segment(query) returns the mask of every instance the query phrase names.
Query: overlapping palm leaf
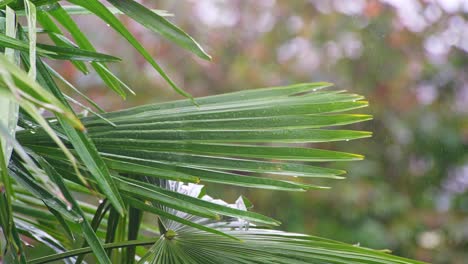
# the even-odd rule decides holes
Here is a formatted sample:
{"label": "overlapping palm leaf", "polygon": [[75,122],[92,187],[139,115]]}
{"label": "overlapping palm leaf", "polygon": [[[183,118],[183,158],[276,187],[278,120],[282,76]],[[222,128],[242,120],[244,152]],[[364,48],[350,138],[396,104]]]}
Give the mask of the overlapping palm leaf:
{"label": "overlapping palm leaf", "polygon": [[[155,213],[165,220],[179,223],[174,229],[177,238],[188,243],[186,249],[182,242],[175,245],[163,235],[150,252],[159,252],[168,256],[150,253],[149,258],[162,263],[176,263],[183,260],[187,263],[199,263],[203,260],[211,259],[212,263],[220,263],[217,256],[223,255],[233,263],[250,263],[252,257],[237,256],[233,250],[232,254],[213,254],[207,244],[226,239],[225,247],[217,250],[233,249],[251,251],[257,263],[267,263],[274,258],[280,264],[293,259],[299,263],[322,263],[327,260],[333,263],[350,263],[367,259],[369,263],[387,263],[391,260],[411,263],[384,253],[311,237],[257,228],[243,230],[241,225],[233,230],[232,219],[241,219],[260,226],[277,225],[274,220],[242,209],[229,207],[172,189],[161,183],[170,180],[186,182],[208,182],[269,189],[301,191],[316,187],[311,181],[314,177],[339,178],[344,171],[317,166],[312,166],[310,162],[361,160],[360,155],[300,146],[295,143],[320,142],[357,139],[370,136],[368,132],[341,129],[339,126],[371,119],[369,115],[361,115],[344,112],[368,105],[361,96],[327,89],[328,83],[313,83],[244,91],[196,99],[198,106],[187,100],[143,106],[117,112],[103,114],[115,127],[98,117],[88,117],[81,120],[111,172],[119,190],[127,204],[139,210]],[[77,177],[70,173],[70,165],[43,130],[35,128],[17,133],[18,140],[31,151],[47,160],[57,172],[75,184],[79,184]],[[206,254],[196,253],[193,257],[190,252],[191,239],[200,241],[200,251],[206,250]],[[280,248],[291,247],[292,253],[281,253]],[[222,226],[227,220],[231,227]],[[83,167],[83,175],[89,174]],[[232,236],[245,242],[236,241]]]}
{"label": "overlapping palm leaf", "polygon": [[[92,253],[99,263],[133,263],[136,259],[143,263],[418,263],[381,252],[310,236],[275,231],[270,228],[279,224],[277,220],[246,210],[251,206],[244,196],[233,205],[207,196],[199,182],[286,191],[302,191],[325,188],[314,183],[314,178],[340,179],[345,171],[323,167],[322,162],[360,160],[363,156],[318,148],[321,142],[354,140],[369,137],[369,132],[344,129],[340,126],[370,120],[370,115],[353,114],[348,112],[368,105],[362,96],[328,88],[329,83],[308,83],[289,86],[258,89],[194,99],[175,84],[145,49],[117,18],[117,14],[125,14],[150,30],[204,59],[211,59],[197,42],[165,18],[166,11],[151,10],[132,0],[112,0],[109,7],[96,0],[72,0],[73,6],[62,5],[62,1],[46,0],[11,0],[0,3],[0,23],[4,24],[0,33],[0,44],[6,55],[0,55],[0,90],[7,114],[0,119],[1,149],[15,148],[10,160],[8,151],[2,151],[0,158],[0,225],[2,229],[0,258],[9,263],[48,263],[59,259],[69,263],[81,263],[87,253]],[[134,92],[108,69],[105,63],[119,61],[116,57],[98,52],[71,17],[77,14],[96,15],[128,41],[168,83],[176,91],[190,99],[149,105],[107,113],[43,61],[44,57],[71,61],[78,70],[87,75],[91,67],[108,87],[123,97]],[[27,260],[23,241],[26,236],[56,251],[56,255]],[[57,81],[62,82],[86,100],[96,111],[81,104],[60,90]],[[96,115],[78,118],[69,103],[91,110]],[[36,34],[46,33],[54,45],[36,43]],[[18,23],[14,15],[26,15],[27,27]],[[143,221],[144,213],[157,214],[150,222]],[[83,201],[95,199],[101,201],[94,206]],[[51,114],[47,119],[42,114],[43,108]],[[16,119],[19,127],[14,133]]]}

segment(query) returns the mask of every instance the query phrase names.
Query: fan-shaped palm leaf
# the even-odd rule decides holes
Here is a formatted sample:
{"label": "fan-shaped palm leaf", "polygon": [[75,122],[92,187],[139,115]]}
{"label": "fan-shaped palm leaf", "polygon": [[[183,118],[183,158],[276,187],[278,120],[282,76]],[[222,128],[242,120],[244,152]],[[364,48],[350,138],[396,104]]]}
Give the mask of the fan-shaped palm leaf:
{"label": "fan-shaped palm leaf", "polygon": [[[154,12],[133,1],[110,0],[115,9],[94,0],[72,0],[77,6],[63,6],[56,0],[12,0],[0,2],[0,22],[5,24],[0,33],[0,46],[5,49],[5,56],[0,55],[0,108],[8,114],[0,117],[0,172],[0,225],[2,229],[0,258],[9,263],[27,263],[21,237],[28,237],[54,250],[57,254],[28,260],[29,263],[47,263],[58,260],[81,263],[87,253],[92,253],[99,263],[134,263],[136,259],[143,263],[419,263],[382,252],[311,236],[283,232],[269,229],[281,223],[273,219],[249,210],[250,202],[243,196],[233,204],[209,197],[201,182],[285,191],[302,191],[326,188],[313,183],[316,178],[340,179],[344,171],[312,164],[319,162],[361,160],[361,155],[320,148],[322,142],[355,140],[370,137],[370,132],[345,129],[341,126],[369,120],[370,116],[348,112],[368,105],[362,96],[338,90],[326,89],[330,83],[311,83],[243,91],[221,95],[148,105],[109,113],[97,113],[93,116],[78,118],[68,102],[77,102],[60,91],[56,78],[76,91],[101,112],[99,107],[45,63],[43,57],[69,60],[84,74],[88,73],[87,61],[107,86],[123,97],[132,90],[112,73],[104,62],[117,61],[116,57],[98,52],[72,18],[72,14],[94,14],[123,36],[159,73],[180,94],[192,98],[176,85],[115,15],[123,14],[205,60],[210,58],[195,40],[163,17],[168,14],[160,10]],[[36,44],[36,18],[43,28],[39,31],[47,34],[55,45]],[[28,25],[23,28],[16,19],[16,14],[26,16]],[[150,222],[143,221],[143,213],[158,215]],[[47,109],[54,116],[45,118],[39,108]],[[96,206],[83,201],[92,199],[100,199]],[[73,39],[68,39],[66,30]]]}
{"label": "fan-shaped palm leaf", "polygon": [[[241,227],[246,222],[264,226],[279,224],[270,218],[210,199],[167,187],[165,179],[189,182],[209,182],[268,189],[301,191],[317,187],[307,182],[297,180],[318,177],[339,178],[344,171],[310,165],[311,162],[352,160],[361,159],[360,155],[293,145],[291,143],[321,142],[364,138],[370,136],[369,132],[335,129],[339,126],[369,120],[370,116],[341,112],[367,106],[360,96],[341,91],[323,90],[330,84],[316,83],[244,91],[230,94],[196,99],[198,106],[193,105],[189,100],[143,106],[102,115],[117,126],[112,126],[98,117],[85,118],[81,120],[88,129],[88,133],[110,169],[118,189],[129,207],[159,215],[167,229],[146,255],[154,263],[274,263],[296,262],[301,263],[391,263],[413,263],[381,252],[312,237],[252,227],[247,230]],[[59,173],[70,181],[80,184],[77,178],[70,170],[70,165],[44,131],[36,128],[33,135],[28,129],[17,133],[18,140],[33,153],[44,157]],[[171,230],[177,235],[169,239],[166,233]],[[82,166],[84,176],[90,174]],[[243,241],[234,240],[231,236]]]}

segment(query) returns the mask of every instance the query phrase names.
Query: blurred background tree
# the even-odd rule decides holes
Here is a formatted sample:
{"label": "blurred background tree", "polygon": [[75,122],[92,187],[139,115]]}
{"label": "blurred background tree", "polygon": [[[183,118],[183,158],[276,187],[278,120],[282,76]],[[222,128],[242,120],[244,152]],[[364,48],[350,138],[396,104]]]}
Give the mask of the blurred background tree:
{"label": "blurred background tree", "polygon": [[[256,206],[256,211],[269,215],[283,222],[282,229],[314,234],[365,246],[390,249],[399,255],[437,263],[466,263],[468,256],[468,104],[468,0],[341,0],[277,1],[271,0],[243,1],[239,0],[225,1],[149,1],[142,1],[146,6],[163,9],[178,14],[171,20],[196,37],[213,57],[213,62],[203,61],[159,38],[137,24],[126,22],[181,87],[196,96],[229,92],[242,88],[269,86],[312,81],[333,81],[338,88],[366,95],[369,99],[374,120],[355,128],[374,131],[373,139],[346,142],[340,149],[366,154],[366,161],[337,164],[348,171],[348,182],[328,182],[333,188],[327,191],[311,191],[306,194],[251,190],[228,187],[212,189],[232,199],[242,194],[250,198]],[[108,111],[140,104],[173,99],[178,97],[134,50],[96,18],[83,17],[79,22],[83,29],[104,52],[117,52],[127,63],[116,64],[113,70],[121,79],[131,84],[137,95],[123,102],[92,75],[83,76],[65,61],[60,71]],[[326,143],[329,149],[339,148],[339,143]]]}

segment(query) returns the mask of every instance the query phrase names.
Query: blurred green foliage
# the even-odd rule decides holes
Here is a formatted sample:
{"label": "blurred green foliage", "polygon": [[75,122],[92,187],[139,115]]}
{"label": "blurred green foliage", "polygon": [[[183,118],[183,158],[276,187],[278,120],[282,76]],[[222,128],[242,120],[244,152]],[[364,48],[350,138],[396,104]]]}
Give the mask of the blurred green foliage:
{"label": "blurred green foliage", "polygon": [[[355,128],[374,131],[374,138],[324,146],[330,149],[341,149],[366,155],[366,161],[336,164],[349,172],[347,181],[324,182],[333,188],[327,191],[311,191],[307,193],[289,193],[218,187],[211,190],[232,198],[244,193],[255,205],[255,210],[281,220],[285,230],[309,233],[375,248],[389,249],[400,255],[436,263],[465,263],[468,258],[468,110],[468,3],[464,1],[282,1],[265,0],[249,2],[237,0],[233,1],[157,1],[142,1],[148,6],[166,10],[177,15],[170,19],[198,39],[213,58],[212,62],[204,61],[183,51],[127,20],[127,24],[170,74],[178,84],[195,96],[222,93],[235,90],[299,82],[316,81],[334,82],[338,88],[366,95],[371,103],[369,110],[375,119]],[[126,43],[93,19],[83,18],[80,22],[84,30],[91,35],[96,46],[115,52],[127,63],[115,64],[113,70],[136,91],[137,95],[122,102],[92,76],[82,76],[68,64],[62,65],[62,75],[74,78],[77,85],[108,110],[178,97]]]}

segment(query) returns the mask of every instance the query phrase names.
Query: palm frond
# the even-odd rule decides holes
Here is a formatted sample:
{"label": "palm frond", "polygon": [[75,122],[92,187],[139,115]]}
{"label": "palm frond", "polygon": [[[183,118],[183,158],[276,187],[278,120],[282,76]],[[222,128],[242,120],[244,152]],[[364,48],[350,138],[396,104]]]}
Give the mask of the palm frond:
{"label": "palm frond", "polygon": [[[419,263],[378,251],[312,236],[277,231],[269,229],[280,224],[277,220],[248,210],[252,207],[246,197],[241,197],[233,204],[208,196],[202,184],[208,183],[284,191],[302,191],[328,188],[314,183],[317,178],[343,179],[344,170],[325,167],[321,162],[361,160],[362,155],[321,148],[323,142],[356,140],[371,137],[371,132],[346,129],[342,126],[370,120],[371,115],[348,113],[368,105],[363,96],[329,88],[330,83],[308,83],[243,91],[194,99],[172,81],[155,60],[118,19],[117,15],[123,14],[170,41],[204,59],[211,58],[193,38],[164,18],[169,13],[159,10],[151,10],[133,1],[109,1],[114,7],[107,6],[96,0],[71,0],[72,7],[55,0],[12,0],[0,2],[0,22],[5,24],[0,33],[0,45],[6,52],[0,56],[0,115],[0,149],[0,225],[2,229],[0,258],[9,263],[26,263],[27,259],[21,238],[27,237],[52,249],[56,254],[35,259],[28,259],[28,263],[45,263],[60,260],[70,263],[82,263],[87,253],[92,253],[99,263],[127,262],[154,263]],[[91,14],[100,18],[130,43],[175,91],[190,99],[148,105],[107,113],[42,60],[48,58],[68,60],[85,75],[93,69],[108,87],[124,98],[133,91],[110,71],[106,63],[118,61],[117,57],[98,52],[73,19],[77,15]],[[62,82],[80,95],[98,110],[93,116],[78,118],[68,102],[89,109],[61,91],[56,81]],[[46,33],[53,45],[38,44],[35,37],[38,32]],[[16,15],[26,15],[27,28],[16,21]],[[145,214],[155,214],[151,222],[142,221]],[[97,199],[97,204],[86,203]],[[43,26],[39,31],[36,22]]]}
{"label": "palm frond", "polygon": [[[113,243],[104,245],[105,248],[121,248],[152,245],[144,256],[140,258],[138,263],[275,263],[307,263],[311,264],[334,263],[340,264],[357,263],[386,263],[417,264],[422,262],[405,259],[388,254],[387,250],[374,250],[356,245],[351,245],[323,238],[256,227],[249,223],[237,218],[232,218],[221,221],[217,221],[192,215],[165,207],[153,207],[147,211],[157,214],[163,226],[160,230],[161,234],[158,238],[137,240],[120,243]],[[164,185],[167,190],[174,191],[196,197],[200,196],[202,185],[192,184],[186,185],[175,182],[168,181]],[[90,252],[89,247],[31,260],[31,263],[39,264],[85,254]],[[200,198],[231,207],[246,210],[244,199],[240,198],[233,204],[228,204],[221,200],[214,200],[210,197],[205,195]],[[132,199],[131,204],[143,209],[149,205]],[[186,219],[190,224],[184,223],[181,219]],[[205,230],[196,227],[203,226]],[[237,238],[231,240],[231,236]]]}
{"label": "palm frond", "polygon": [[[166,228],[175,232],[176,236],[169,239],[163,234],[143,259],[153,263],[268,263],[284,263],[292,261],[299,263],[417,263],[395,257],[382,252],[313,237],[265,229],[256,226],[278,225],[276,221],[246,210],[246,206],[233,206],[206,196],[199,195],[202,188],[195,184],[189,185],[198,191],[183,191],[169,187],[173,181],[167,179],[189,182],[210,182],[250,187],[280,190],[306,190],[317,186],[296,180],[318,177],[339,178],[344,171],[322,167],[310,166],[310,162],[353,160],[362,159],[360,155],[328,150],[299,147],[295,143],[358,139],[370,136],[369,132],[336,129],[343,125],[369,120],[370,116],[342,112],[366,106],[367,102],[360,96],[341,91],[323,90],[330,84],[301,84],[296,85],[253,90],[197,99],[199,105],[195,106],[188,100],[144,106],[117,112],[102,114],[105,118],[114,123],[115,127],[109,125],[97,117],[88,117],[81,120],[88,129],[89,134],[110,170],[118,190],[130,207],[158,215]],[[63,176],[76,183],[80,183],[70,170],[70,165],[46,134],[38,130],[33,136],[27,130],[17,133],[18,140],[27,148],[46,159]],[[83,175],[90,175],[85,167],[81,166]],[[207,124],[206,128],[198,123],[199,119]],[[245,224],[254,225],[245,229]]]}

